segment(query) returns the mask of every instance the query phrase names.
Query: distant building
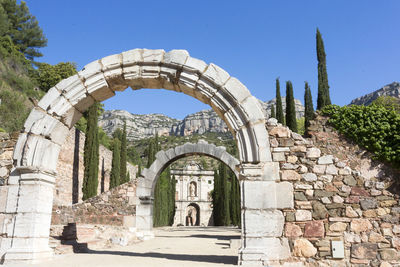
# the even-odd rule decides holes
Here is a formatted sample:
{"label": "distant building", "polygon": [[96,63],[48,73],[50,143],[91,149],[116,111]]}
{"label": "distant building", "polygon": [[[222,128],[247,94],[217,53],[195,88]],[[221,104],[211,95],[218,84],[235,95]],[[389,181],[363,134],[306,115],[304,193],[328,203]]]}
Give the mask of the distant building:
{"label": "distant building", "polygon": [[184,168],[180,170],[171,170],[171,175],[176,179],[176,197],[175,201],[176,209],[174,221],[174,226],[182,225],[187,226],[209,226],[213,225],[212,212],[212,198],[211,193],[214,188],[214,171],[202,170],[198,164],[191,162]]}

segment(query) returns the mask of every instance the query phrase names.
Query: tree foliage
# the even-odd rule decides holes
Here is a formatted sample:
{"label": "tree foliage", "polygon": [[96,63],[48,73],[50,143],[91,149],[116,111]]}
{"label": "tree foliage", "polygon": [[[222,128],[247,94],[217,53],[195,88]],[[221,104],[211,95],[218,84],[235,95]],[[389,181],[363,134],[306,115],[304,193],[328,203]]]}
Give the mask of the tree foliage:
{"label": "tree foliage", "polygon": [[111,189],[119,185],[120,185],[120,165],[121,167],[120,160],[120,150],[121,144],[118,138],[114,138],[113,141],[113,150],[112,165],[110,177],[110,181],[109,188]]}
{"label": "tree foliage", "polygon": [[273,104],[271,107],[271,118],[276,118],[275,106]]}
{"label": "tree foliage", "polygon": [[317,109],[319,110],[323,108],[323,107],[327,105],[331,105],[330,95],[329,90],[328,78],[326,64],[326,57],[323,40],[318,28],[317,27],[316,40],[317,53],[318,65],[318,90]]}
{"label": "tree foliage", "polygon": [[340,107],[335,105],[326,106],[322,111],[323,114],[330,116],[329,122],[341,133],[353,140],[357,143],[375,154],[376,158],[393,164],[396,168],[400,168],[400,114],[394,110],[373,104],[369,106],[356,106],[356,105]]}
{"label": "tree foliage", "polygon": [[305,85],[304,101],[305,105],[305,121],[304,126],[306,134],[308,130],[308,128],[310,125],[310,121],[314,119],[315,118],[314,109],[312,101],[312,96],[310,88],[308,83],[306,80]]}
{"label": "tree foliage", "polygon": [[297,132],[297,127],[296,114],[294,98],[293,93],[293,87],[291,81],[287,81],[286,84],[286,124],[292,131]]}
{"label": "tree foliage", "polygon": [[97,195],[98,180],[99,160],[99,152],[98,129],[98,110],[99,104],[95,102],[88,110],[85,114],[87,121],[87,127],[85,143],[84,148],[84,175],[82,191],[83,193],[83,200],[90,198]]}
{"label": "tree foliage", "polygon": [[26,58],[32,61],[36,57],[41,57],[42,55],[38,49],[47,46],[47,40],[35,17],[30,12],[25,2],[23,0],[19,5],[16,0],[0,0],[0,4],[2,8],[0,11],[0,21],[2,24],[0,31],[5,35],[10,36],[13,42],[18,48],[19,51],[24,54]]}
{"label": "tree foliage", "polygon": [[280,85],[279,78],[277,78],[276,81],[276,119],[277,119],[279,123],[284,124],[285,122],[282,104],[282,100],[280,90]]}
{"label": "tree foliage", "polygon": [[175,177],[171,176],[170,172],[170,168],[168,167],[161,173],[159,178],[156,184],[155,189],[153,220],[153,225],[156,227],[172,225],[174,221],[175,209],[175,190],[176,188]]}
{"label": "tree foliage", "polygon": [[126,126],[126,122],[124,122],[124,124],[121,139],[121,157],[120,164],[121,162],[120,171],[120,185],[129,181],[129,179],[127,176],[127,137]]}
{"label": "tree foliage", "polygon": [[399,113],[400,113],[400,99],[392,96],[379,96],[377,99],[372,102],[372,104],[379,106],[385,107],[385,108],[390,110],[394,110]]}
{"label": "tree foliage", "polygon": [[60,62],[59,64],[53,65],[45,63],[38,63],[38,68],[33,77],[36,81],[41,90],[46,91],[46,92],[55,85],[62,80],[67,78],[77,73],[76,67],[76,63],[66,62]]}
{"label": "tree foliage", "polygon": [[28,99],[22,94],[14,91],[6,90],[0,90],[0,97],[1,101],[0,108],[0,125],[5,131],[9,132],[20,131],[30,111],[30,109],[23,103]]}

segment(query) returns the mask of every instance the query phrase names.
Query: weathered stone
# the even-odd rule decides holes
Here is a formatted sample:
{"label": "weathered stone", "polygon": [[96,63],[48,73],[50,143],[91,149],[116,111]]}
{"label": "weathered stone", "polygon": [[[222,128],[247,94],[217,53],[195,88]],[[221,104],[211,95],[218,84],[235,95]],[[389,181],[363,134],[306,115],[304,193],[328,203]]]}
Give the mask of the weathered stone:
{"label": "weathered stone", "polygon": [[313,168],[313,173],[320,174],[325,174],[326,166],[327,165],[315,165]]}
{"label": "weathered stone", "polygon": [[336,203],[343,203],[344,201],[345,200],[341,197],[337,195],[334,195],[332,198],[333,202]]}
{"label": "weathered stone", "polygon": [[327,155],[320,157],[318,160],[318,164],[323,165],[333,164],[333,156],[331,155]]}
{"label": "weathered stone", "polygon": [[302,178],[308,182],[318,181],[317,180],[317,176],[313,173],[305,173],[307,174],[303,174],[302,177]]}
{"label": "weathered stone", "polygon": [[294,242],[293,251],[293,255],[299,257],[306,257],[306,258],[315,256],[317,253],[317,249],[313,246],[311,242],[310,242],[306,239],[296,239]]}
{"label": "weathered stone", "polygon": [[381,267],[391,267],[393,266],[389,263],[385,261],[381,262],[382,263],[378,266]]}
{"label": "weathered stone", "polygon": [[344,176],[343,181],[346,185],[351,186],[355,186],[357,183],[356,179],[352,176],[350,175],[346,175],[348,176]]}
{"label": "weathered stone", "polygon": [[393,225],[393,233],[398,234],[400,234],[400,225]]}
{"label": "weathered stone", "polygon": [[290,147],[294,146],[294,140],[290,138],[280,138],[278,139],[280,146],[286,147]]}
{"label": "weathered stone", "polygon": [[302,232],[301,228],[297,225],[293,223],[286,223],[285,226],[285,235],[286,237],[295,238],[302,236],[303,233]]}
{"label": "weathered stone", "polygon": [[377,188],[375,189],[381,190],[385,189],[385,183],[383,182],[376,182],[375,187]]}
{"label": "weathered stone", "polygon": [[304,237],[309,237],[307,238],[316,237],[324,237],[325,233],[325,230],[323,221],[310,221],[305,224],[304,233]]}
{"label": "weathered stone", "polygon": [[1,167],[0,170],[0,177],[2,177],[2,178],[7,176],[8,174],[8,169],[5,167]]}
{"label": "weathered stone", "polygon": [[[339,175],[350,175],[351,173],[351,169],[348,167],[346,167],[342,169],[339,169]],[[337,165],[339,164],[335,165],[340,168],[341,167]]]}
{"label": "weathered stone", "polygon": [[369,196],[369,193],[365,190],[359,187],[352,187],[351,192],[352,195],[359,196]]}
{"label": "weathered stone", "polygon": [[290,137],[290,133],[288,128],[287,127],[279,126],[278,127],[274,127],[270,132],[269,130],[269,134],[280,138],[289,137]]}
{"label": "weathered stone", "polygon": [[366,211],[362,211],[364,212],[362,213],[364,217],[369,218],[373,218],[377,216],[377,215],[375,210],[364,210]]}
{"label": "weathered stone", "polygon": [[312,218],[311,212],[307,210],[296,210],[295,214],[296,220],[297,221],[310,221]]}
{"label": "weathered stone", "polygon": [[[393,237],[392,240],[392,245],[396,250],[400,251],[400,237]],[[386,239],[382,237],[385,241]]]}
{"label": "weathered stone", "polygon": [[373,198],[368,198],[360,200],[360,204],[362,209],[364,210],[373,209],[377,207],[378,205],[377,201]]}
{"label": "weathered stone", "polygon": [[395,249],[383,249],[385,250],[380,250],[380,255],[383,260],[392,261],[398,261],[400,258],[400,252]]}
{"label": "weathered stone", "polygon": [[363,243],[359,244],[353,244],[351,247],[351,257],[353,257],[357,259],[375,259],[377,255],[377,252],[378,248],[377,244],[367,243]]}
{"label": "weathered stone", "polygon": [[306,157],[309,158],[313,159],[315,158],[319,158],[321,154],[321,152],[318,148],[312,147],[313,148],[308,148],[307,150]]}
{"label": "weathered stone", "polygon": [[313,218],[317,220],[324,219],[328,216],[328,212],[324,205],[321,203],[317,201],[314,201],[312,204],[313,212],[312,214]]}
{"label": "weathered stone", "polygon": [[290,163],[284,163],[281,167],[281,169],[286,170],[295,170],[300,166]]}
{"label": "weathered stone", "polygon": [[299,175],[296,171],[290,170],[285,170],[281,172],[281,179],[284,181],[288,181],[286,180],[290,181],[299,180],[301,179],[300,173]]}
{"label": "weathered stone", "polygon": [[357,233],[366,232],[372,230],[373,226],[372,225],[368,219],[353,219],[351,222],[351,229],[352,231]]}
{"label": "weathered stone", "polygon": [[303,192],[294,192],[294,196],[295,200],[306,201],[307,201],[307,199]]}
{"label": "weathered stone", "polygon": [[315,190],[315,194],[314,192],[315,197],[319,198],[326,197],[331,197],[336,194],[333,192],[331,192],[323,190]]}
{"label": "weathered stone", "polygon": [[371,232],[369,236],[369,237],[368,241],[372,243],[381,243],[381,242],[385,243],[389,243],[388,240],[387,240],[380,234],[375,232]]}
{"label": "weathered stone", "polygon": [[331,164],[332,165],[327,165],[325,172],[327,174],[333,175],[337,175],[338,173],[338,171],[335,165]]}
{"label": "weathered stone", "polygon": [[279,161],[277,162],[285,161],[286,159],[285,154],[282,152],[273,152],[272,155],[273,161]]}
{"label": "weathered stone", "polygon": [[295,164],[297,162],[298,158],[298,157],[293,155],[289,155],[287,158],[287,162],[290,163]]}
{"label": "weathered stone", "polygon": [[360,202],[360,197],[358,196],[350,196],[346,198],[345,201],[346,203],[355,204]]}
{"label": "weathered stone", "polygon": [[330,230],[336,232],[342,232],[346,231],[347,227],[347,224],[342,222],[336,222],[332,224],[329,227]]}

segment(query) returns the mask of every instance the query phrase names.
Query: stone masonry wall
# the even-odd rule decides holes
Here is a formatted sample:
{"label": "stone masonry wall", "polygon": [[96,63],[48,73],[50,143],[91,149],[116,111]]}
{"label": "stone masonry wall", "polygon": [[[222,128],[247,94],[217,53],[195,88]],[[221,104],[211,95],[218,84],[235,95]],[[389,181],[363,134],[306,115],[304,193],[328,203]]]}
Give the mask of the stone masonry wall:
{"label": "stone masonry wall", "polygon": [[[82,202],[82,186],[84,171],[83,160],[85,136],[81,131],[72,128],[60,152],[57,168],[56,187],[54,193],[54,205],[71,205],[74,203]],[[109,184],[112,161],[112,152],[100,144],[99,151],[99,173],[98,194],[107,191],[109,188]],[[131,180],[136,177],[137,167],[127,162],[127,170],[130,174]]]}
{"label": "stone masonry wall", "polygon": [[91,224],[111,225],[118,226],[134,227],[134,216],[136,213],[135,199],[136,193],[136,180],[121,185],[97,196],[89,199],[81,203],[78,203],[71,206],[62,206],[53,205],[52,225],[67,225],[68,223]]}
{"label": "stone masonry wall", "polygon": [[[84,144],[85,138],[84,134],[74,128],[72,128],[61,149],[59,156],[57,167],[57,173],[53,204],[58,206],[61,205],[71,205],[74,203],[82,202],[82,191],[83,173],[84,169],[83,162]],[[16,132],[11,134],[5,133],[0,133],[0,193],[2,189],[1,185],[7,185],[7,180],[13,165],[13,159],[12,159],[14,147],[20,133]],[[100,144],[99,153],[99,178],[98,193],[104,192],[109,189],[109,181],[111,169],[112,157],[112,152]],[[127,170],[130,174],[131,180],[136,178],[137,166],[127,163]],[[6,196],[6,194],[0,194],[0,207],[6,201],[1,196]]]}
{"label": "stone masonry wall", "polygon": [[[301,261],[307,266],[400,266],[400,217],[399,193],[393,190],[395,179],[400,177],[393,169],[380,167],[378,172],[372,169],[366,170],[362,159],[356,160],[356,155],[350,148],[350,144],[341,143],[342,137],[336,139],[337,134],[332,130],[326,131],[329,127],[325,125],[319,130],[315,129],[320,136],[306,139],[277,123],[275,119],[269,119],[267,126],[270,137],[270,141],[273,160],[280,163],[280,170],[281,180],[292,182],[294,189],[295,208],[284,211],[285,221],[284,235],[289,239],[292,255],[288,261],[296,262]],[[379,165],[370,161],[370,166]],[[317,148],[314,142],[322,148]],[[345,151],[353,153],[346,155]],[[334,151],[334,155],[328,153]],[[318,125],[317,121],[314,126]]]}

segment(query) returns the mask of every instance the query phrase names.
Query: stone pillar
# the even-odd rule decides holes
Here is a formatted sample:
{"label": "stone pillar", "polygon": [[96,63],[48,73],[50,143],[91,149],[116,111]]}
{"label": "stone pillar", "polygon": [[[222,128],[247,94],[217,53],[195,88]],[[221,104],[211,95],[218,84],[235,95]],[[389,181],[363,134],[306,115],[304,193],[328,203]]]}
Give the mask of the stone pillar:
{"label": "stone pillar", "polygon": [[150,239],[154,237],[153,228],[153,204],[154,200],[152,196],[152,181],[146,179],[140,176],[137,187],[137,194],[138,199],[136,209],[136,224],[137,232],[143,235],[143,239],[146,240]]}
{"label": "stone pillar", "polygon": [[279,264],[278,260],[290,257],[290,250],[287,239],[283,237],[284,217],[280,209],[293,207],[293,189],[291,183],[279,183],[279,167],[278,163],[269,162],[261,164],[242,164],[240,170],[241,200],[242,233],[241,247],[239,251],[239,265],[263,266],[271,264]]}
{"label": "stone pillar", "polygon": [[5,262],[22,261],[36,262],[52,257],[53,251],[49,247],[49,233],[51,220],[53,199],[53,191],[56,173],[27,167],[17,167],[11,174],[9,180],[9,188],[7,205],[6,210],[7,213],[14,213],[13,220],[7,226],[6,234],[10,242],[10,247],[6,252],[4,258]]}

